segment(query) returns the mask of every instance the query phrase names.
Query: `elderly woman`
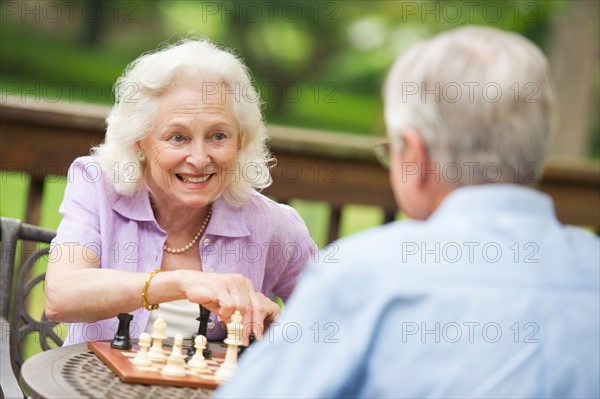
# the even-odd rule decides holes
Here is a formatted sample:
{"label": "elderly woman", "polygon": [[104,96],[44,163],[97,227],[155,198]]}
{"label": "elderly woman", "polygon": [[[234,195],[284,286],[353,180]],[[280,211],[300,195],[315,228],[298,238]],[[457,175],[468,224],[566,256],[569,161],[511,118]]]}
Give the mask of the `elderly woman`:
{"label": "elderly woman", "polygon": [[158,308],[170,328],[167,334],[178,332],[188,336],[197,330],[198,303],[212,311],[208,339],[221,339],[225,334],[220,322],[228,321],[235,310],[242,311],[244,321],[260,337],[264,327],[277,316],[280,307],[268,297],[274,295],[287,300],[304,265],[316,248],[301,218],[292,208],[273,202],[257,192],[271,183],[268,165],[272,160],[266,146],[267,134],[260,110],[259,97],[251,84],[248,71],[239,59],[205,40],[188,40],[159,51],[141,56],[130,65],[115,86],[116,102],[108,117],[105,142],[92,150],[92,156],[77,159],[69,169],[68,183],[60,210],[63,218],[52,246],[46,278],[46,311],[49,319],[71,323],[66,344],[113,338],[118,325],[117,314],[127,312],[135,315],[130,329],[133,337],[150,330]]}

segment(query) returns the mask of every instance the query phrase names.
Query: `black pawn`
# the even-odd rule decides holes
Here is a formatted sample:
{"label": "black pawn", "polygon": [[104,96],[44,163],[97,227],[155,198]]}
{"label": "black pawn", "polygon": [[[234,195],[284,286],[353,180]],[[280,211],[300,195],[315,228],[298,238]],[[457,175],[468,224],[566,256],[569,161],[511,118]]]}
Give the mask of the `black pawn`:
{"label": "black pawn", "polygon": [[190,346],[187,349],[187,356],[185,359],[186,364],[194,356],[196,352],[195,343],[195,338],[199,335],[195,333],[194,333],[191,338],[191,342]]}
{"label": "black pawn", "polygon": [[133,315],[125,313],[120,313],[118,316],[119,322],[117,331],[111,343],[111,347],[117,349],[124,350],[128,350],[132,348],[131,340],[130,335],[130,324],[133,318]]}

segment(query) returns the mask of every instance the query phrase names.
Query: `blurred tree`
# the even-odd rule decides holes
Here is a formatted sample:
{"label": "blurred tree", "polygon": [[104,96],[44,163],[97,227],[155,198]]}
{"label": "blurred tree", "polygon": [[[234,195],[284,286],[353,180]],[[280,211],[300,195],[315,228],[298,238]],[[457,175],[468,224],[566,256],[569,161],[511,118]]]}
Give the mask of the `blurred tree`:
{"label": "blurred tree", "polygon": [[94,47],[98,45],[105,25],[104,22],[106,19],[106,12],[107,6],[113,1],[91,0],[87,0],[87,4],[84,10],[94,10],[87,14],[87,23],[83,25],[85,29],[85,34],[81,37],[83,37],[86,45],[90,47]]}
{"label": "blurred tree", "polygon": [[[292,9],[289,1],[279,0],[257,5],[254,11],[247,8],[241,2],[229,0],[220,5],[229,11],[237,8],[237,18],[228,18],[228,41],[241,49],[241,53],[268,91],[269,101],[273,112],[282,113],[287,89],[291,85],[306,81],[317,76],[327,62],[336,55],[336,49],[340,48],[340,39],[336,24],[338,20],[333,17],[328,22],[319,14],[323,5],[317,2],[295,2]],[[338,10],[336,3],[329,3],[324,9]],[[251,12],[256,12],[256,18],[252,19]]]}
{"label": "blurred tree", "polygon": [[556,157],[573,159],[598,154],[598,141],[600,134],[598,128],[599,82],[599,64],[600,50],[598,40],[599,35],[600,3],[596,1],[574,1],[553,21],[550,42],[550,59],[558,94],[558,124],[552,148],[552,154]]}

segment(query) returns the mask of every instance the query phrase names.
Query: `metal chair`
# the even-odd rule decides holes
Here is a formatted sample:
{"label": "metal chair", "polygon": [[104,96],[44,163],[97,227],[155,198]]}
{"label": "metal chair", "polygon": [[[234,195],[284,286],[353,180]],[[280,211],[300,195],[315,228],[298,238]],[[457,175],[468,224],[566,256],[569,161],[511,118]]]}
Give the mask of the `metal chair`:
{"label": "metal chair", "polygon": [[[38,334],[37,340],[43,351],[51,349],[50,341],[54,342],[55,346],[61,346],[63,342],[54,329],[57,323],[47,320],[44,310],[39,318],[35,318],[27,309],[27,301],[33,289],[39,284],[43,284],[45,272],[32,277],[33,267],[39,259],[48,256],[50,242],[56,235],[55,231],[23,223],[15,219],[1,217],[0,221],[2,245],[0,267],[1,274],[0,283],[0,318],[2,333],[0,357],[0,393],[2,397],[11,398],[24,396],[18,382],[23,361],[23,348],[26,336],[33,334]],[[16,263],[18,242],[21,242],[20,249],[19,264]]]}

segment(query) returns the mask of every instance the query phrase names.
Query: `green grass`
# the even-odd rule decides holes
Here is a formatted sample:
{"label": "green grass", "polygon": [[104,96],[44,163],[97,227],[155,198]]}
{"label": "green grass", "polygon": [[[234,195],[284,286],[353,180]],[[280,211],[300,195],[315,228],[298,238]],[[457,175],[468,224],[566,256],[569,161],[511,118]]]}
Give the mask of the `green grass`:
{"label": "green grass", "polygon": [[[289,97],[284,102],[283,113],[271,112],[268,100],[266,110],[267,120],[272,123],[294,126],[359,134],[376,134],[382,124],[382,115],[380,99],[375,96],[366,96],[354,94],[343,90],[334,82],[316,82],[310,85],[302,85],[294,86],[284,92]],[[268,95],[262,95],[267,99]]]}
{"label": "green grass", "polygon": [[26,203],[24,199],[26,198],[30,179],[28,174],[9,171],[0,171],[0,215],[21,219],[25,218]]}

